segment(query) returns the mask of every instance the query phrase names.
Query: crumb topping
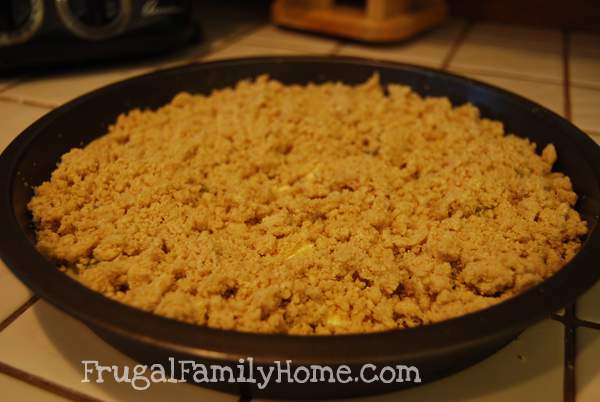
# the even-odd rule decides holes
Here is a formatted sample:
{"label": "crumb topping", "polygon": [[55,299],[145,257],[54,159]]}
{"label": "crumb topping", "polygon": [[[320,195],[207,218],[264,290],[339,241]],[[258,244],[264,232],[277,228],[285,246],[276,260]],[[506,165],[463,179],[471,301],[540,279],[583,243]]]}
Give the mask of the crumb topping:
{"label": "crumb topping", "polygon": [[29,206],[37,229],[37,248],[85,285],[113,299],[163,316],[211,327],[263,333],[316,334],[358,333],[419,326],[476,311],[511,297],[551,276],[575,255],[588,228],[573,207],[577,199],[568,177],[551,169],[558,156],[553,145],[547,145],[538,156],[535,143],[505,132],[501,122],[481,118],[477,108],[469,104],[453,107],[447,98],[421,97],[405,85],[381,85],[376,75],[357,87],[338,83],[286,85],[263,76],[203,96],[181,93],[159,110],[133,110],[118,117],[105,136],[63,155],[50,180],[37,187]]}

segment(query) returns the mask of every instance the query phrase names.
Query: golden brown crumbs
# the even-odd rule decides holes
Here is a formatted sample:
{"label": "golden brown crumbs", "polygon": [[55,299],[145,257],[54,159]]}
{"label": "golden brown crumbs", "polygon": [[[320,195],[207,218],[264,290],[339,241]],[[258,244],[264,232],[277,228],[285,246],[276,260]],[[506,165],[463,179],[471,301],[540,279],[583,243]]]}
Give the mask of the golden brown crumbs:
{"label": "golden brown crumbs", "polygon": [[545,279],[561,268],[578,250],[587,225],[573,208],[576,198],[568,176],[550,171],[558,155],[550,144],[537,156],[534,142],[504,133],[502,123],[479,117],[479,109],[469,104],[453,108],[448,98],[422,98],[405,85],[387,85],[385,92],[376,76],[359,86],[338,83],[286,85],[263,76],[204,96],[181,93],[160,110],[133,110],[119,117],[108,133],[85,147],[66,153],[49,181],[37,187],[29,205],[37,228],[37,248],[73,273],[83,284],[116,300],[164,316],[211,327],[270,333],[309,334],[355,333],[410,327],[455,317],[498,303]]}

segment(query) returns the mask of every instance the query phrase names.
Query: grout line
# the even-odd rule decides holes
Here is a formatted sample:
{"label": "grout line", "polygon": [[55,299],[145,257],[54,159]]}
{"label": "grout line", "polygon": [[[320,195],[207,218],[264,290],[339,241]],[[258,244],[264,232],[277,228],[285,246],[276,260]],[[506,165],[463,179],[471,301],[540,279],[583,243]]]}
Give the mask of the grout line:
{"label": "grout line", "polygon": [[13,322],[33,305],[39,298],[38,296],[34,295],[27,301],[18,308],[4,320],[0,324],[0,333],[5,329]]}
{"label": "grout line", "polygon": [[600,83],[598,84],[579,83],[571,82],[571,87],[572,87],[580,89],[584,89],[596,91],[600,91]]}
{"label": "grout line", "polygon": [[574,318],[574,324],[577,326],[583,327],[591,329],[595,329],[600,330],[600,323],[592,322],[585,320],[581,320],[577,318]]}
{"label": "grout line", "polygon": [[575,372],[576,356],[576,343],[574,319],[575,304],[565,308],[564,325],[564,361],[563,384],[563,402],[575,402],[576,394],[576,376]]}
{"label": "grout line", "polygon": [[522,75],[514,73],[502,71],[493,71],[482,69],[466,67],[459,67],[454,69],[450,69],[450,71],[456,74],[468,76],[468,74],[475,74],[490,77],[510,79],[517,81],[523,81],[533,83],[542,83],[544,84],[560,86],[561,82],[554,80],[546,78],[537,78],[530,76]]}
{"label": "grout line", "polygon": [[5,91],[14,87],[18,85],[23,82],[22,77],[20,77],[13,80],[9,81],[6,85],[1,88],[0,89],[0,93],[5,92]]}
{"label": "grout line", "polygon": [[345,40],[341,40],[337,42],[329,53],[330,56],[334,56],[339,54],[339,53],[342,49],[347,43]]}
{"label": "grout line", "polygon": [[0,93],[0,101],[16,103],[28,106],[33,106],[33,107],[49,109],[53,109],[59,106],[59,105],[47,102],[28,99],[23,99],[15,98],[10,96],[4,95]]}
{"label": "grout line", "polygon": [[562,35],[562,51],[563,73],[563,84],[564,106],[564,114],[567,119],[570,120],[572,119],[572,107],[571,103],[570,82],[570,39],[569,33],[565,31]]}
{"label": "grout line", "polygon": [[[563,402],[575,402],[576,398],[576,374],[575,369],[576,359],[575,312],[576,308],[574,302],[572,305],[565,308],[564,320],[563,323],[565,327],[564,338],[564,361],[563,384]],[[563,99],[564,115],[566,119],[571,120],[571,107],[570,90],[569,47],[569,35],[566,31],[562,33],[562,43]]]}
{"label": "grout line", "polygon": [[[148,72],[156,72],[168,68],[187,65],[202,62],[204,59],[212,54],[225,49],[237,43],[250,34],[265,26],[267,24],[249,24],[247,28],[239,32],[231,34],[224,39],[212,43],[199,54],[186,56],[183,55],[179,60],[175,55],[173,61],[165,60],[164,63],[159,63],[148,70]],[[182,52],[186,52],[184,48]]]}
{"label": "grout line", "polygon": [[576,327],[583,327],[591,329],[595,329],[600,330],[600,323],[579,319],[575,315],[568,320],[563,316],[555,313],[551,314],[550,319],[563,323],[565,325],[569,325],[569,321],[571,326]]}
{"label": "grout line", "polygon": [[447,70],[448,69],[458,50],[458,48],[462,45],[466,38],[474,23],[473,21],[468,21],[464,23],[462,28],[451,45],[449,50],[443,60],[440,68],[443,70]]}
{"label": "grout line", "polygon": [[206,53],[200,56],[192,57],[186,60],[186,63],[202,62],[205,58],[217,52],[228,48],[234,45],[238,44],[249,35],[258,31],[269,24],[265,23],[263,24],[253,25],[248,28],[248,30],[235,35],[222,42],[219,42],[215,45],[214,43],[208,48]]}
{"label": "grout line", "polygon": [[102,402],[101,400],[87,395],[78,391],[71,389],[47,380],[43,378],[16,368],[1,362],[0,363],[0,373],[2,373],[18,380],[40,388],[46,391],[64,398],[77,402]]}

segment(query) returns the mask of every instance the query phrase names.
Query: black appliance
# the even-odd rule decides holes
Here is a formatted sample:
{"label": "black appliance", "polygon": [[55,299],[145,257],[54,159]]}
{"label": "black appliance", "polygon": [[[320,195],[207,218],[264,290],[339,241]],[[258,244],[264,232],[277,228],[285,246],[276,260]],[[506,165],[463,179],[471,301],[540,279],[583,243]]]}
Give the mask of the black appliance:
{"label": "black appliance", "polygon": [[175,49],[199,37],[199,25],[194,16],[194,2],[190,0],[0,0],[0,70],[12,70],[23,67],[75,64],[85,61],[135,56]]}

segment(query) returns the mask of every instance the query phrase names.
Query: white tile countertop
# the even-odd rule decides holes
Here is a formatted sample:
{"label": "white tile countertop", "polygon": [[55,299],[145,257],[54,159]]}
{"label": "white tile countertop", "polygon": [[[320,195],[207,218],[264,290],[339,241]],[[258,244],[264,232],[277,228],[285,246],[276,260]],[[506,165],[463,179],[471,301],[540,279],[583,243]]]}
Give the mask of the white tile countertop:
{"label": "white tile countertop", "polygon": [[[4,149],[19,132],[45,113],[71,99],[96,88],[134,75],[174,65],[197,61],[246,56],[304,54],[349,55],[406,62],[447,70],[496,85],[529,98],[568,118],[600,143],[600,36],[578,33],[451,20],[442,27],[404,43],[384,46],[369,46],[283,30],[266,24],[236,39],[220,43],[208,52],[187,51],[183,54],[110,68],[90,68],[33,78],[26,76],[0,81],[0,149]],[[0,377],[1,401],[136,401],[238,401],[239,397],[190,385],[172,384],[153,385],[148,392],[135,391],[128,385],[108,380],[102,384],[81,382],[83,373],[81,360],[97,360],[106,365],[135,365],[131,360],[105,343],[86,327],[33,295],[0,263]],[[563,314],[549,317],[524,332],[510,344],[487,359],[463,371],[432,383],[401,392],[354,400],[378,402],[401,400],[420,401],[535,401],[600,402],[600,282]]]}

